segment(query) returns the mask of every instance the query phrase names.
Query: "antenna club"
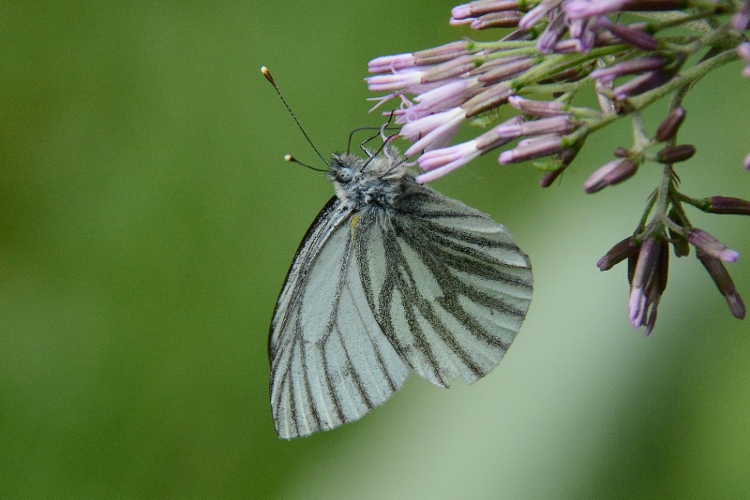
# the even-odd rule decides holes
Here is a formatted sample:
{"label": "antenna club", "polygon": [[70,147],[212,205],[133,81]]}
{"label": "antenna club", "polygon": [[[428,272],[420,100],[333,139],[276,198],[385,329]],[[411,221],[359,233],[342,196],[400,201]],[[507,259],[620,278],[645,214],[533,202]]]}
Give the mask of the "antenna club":
{"label": "antenna club", "polygon": [[287,155],[284,155],[284,161],[289,162],[294,162],[295,160],[293,156],[289,154],[285,154]]}
{"label": "antenna club", "polygon": [[270,72],[266,66],[261,66],[261,71],[264,76],[271,84],[275,86],[276,85],[274,80]]}

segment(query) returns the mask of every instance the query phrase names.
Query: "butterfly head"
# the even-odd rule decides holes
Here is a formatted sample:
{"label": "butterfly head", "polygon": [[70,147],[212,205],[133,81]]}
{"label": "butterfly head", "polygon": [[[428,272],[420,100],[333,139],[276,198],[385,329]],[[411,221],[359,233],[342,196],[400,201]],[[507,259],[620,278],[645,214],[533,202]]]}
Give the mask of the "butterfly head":
{"label": "butterfly head", "polygon": [[346,205],[353,209],[361,209],[368,206],[388,208],[403,191],[404,181],[414,181],[407,174],[402,158],[391,149],[388,154],[379,154],[366,159],[349,153],[339,154],[334,154],[330,164],[329,179],[334,185],[337,197]]}

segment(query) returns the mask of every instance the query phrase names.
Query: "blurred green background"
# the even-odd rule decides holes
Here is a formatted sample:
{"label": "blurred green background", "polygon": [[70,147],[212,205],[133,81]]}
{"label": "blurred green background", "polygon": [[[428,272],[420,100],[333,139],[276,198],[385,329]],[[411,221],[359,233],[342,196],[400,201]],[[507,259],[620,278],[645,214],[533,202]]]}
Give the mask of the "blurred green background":
{"label": "blurred green background", "polygon": [[[631,146],[629,124],[619,125],[590,138],[580,158],[554,187],[540,191],[537,172],[527,164],[500,168],[491,154],[434,185],[438,190],[487,212],[509,228],[535,264],[535,296],[529,316],[512,350],[495,372],[470,388],[459,382],[447,392],[414,377],[383,408],[341,429],[286,443],[275,436],[268,403],[267,333],[275,301],[294,252],[306,229],[333,191],[322,176],[281,161],[286,152],[313,163],[317,161],[258,68],[267,64],[319,150],[344,150],[350,129],[383,121],[367,113],[366,62],[375,56],[429,48],[474,33],[446,24],[453,2],[379,0],[366,2],[323,1],[311,2],[4,2],[0,18],[3,47],[0,59],[0,498],[749,498],[750,489],[750,328],[734,318],[695,257],[672,261],[670,281],[652,337],[631,329],[626,316],[628,289],[624,266],[601,274],[594,262],[635,227],[646,197],[659,178],[658,168],[646,165],[634,180],[592,196],[584,195],[580,184],[618,145]],[[736,63],[703,80],[686,101],[689,117],[680,139],[697,144],[699,155],[679,169],[686,194],[750,197],[750,175],[739,167],[750,146],[747,122],[750,87]],[[750,219],[696,214],[692,220],[744,256],[729,268],[746,301],[750,300]],[[648,116],[653,131],[663,110]]]}

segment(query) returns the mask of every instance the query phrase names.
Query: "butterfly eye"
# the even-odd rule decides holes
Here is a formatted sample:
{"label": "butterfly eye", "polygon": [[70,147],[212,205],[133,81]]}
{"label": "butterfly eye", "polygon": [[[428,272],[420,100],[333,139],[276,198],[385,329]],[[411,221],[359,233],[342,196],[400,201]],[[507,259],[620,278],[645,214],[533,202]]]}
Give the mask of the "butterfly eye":
{"label": "butterfly eye", "polygon": [[343,183],[347,183],[352,180],[353,176],[353,172],[351,168],[346,167],[342,167],[337,171],[336,176],[336,181]]}

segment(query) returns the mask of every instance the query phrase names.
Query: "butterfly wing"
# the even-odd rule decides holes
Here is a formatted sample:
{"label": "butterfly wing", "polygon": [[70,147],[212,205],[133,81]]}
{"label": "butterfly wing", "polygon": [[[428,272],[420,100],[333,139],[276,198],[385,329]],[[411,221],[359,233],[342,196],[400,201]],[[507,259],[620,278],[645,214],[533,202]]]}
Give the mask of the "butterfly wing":
{"label": "butterfly wing", "polygon": [[446,376],[463,378],[468,384],[481,378],[496,366],[514,339],[528,310],[532,291],[532,276],[529,259],[518,247],[505,227],[491,220],[487,215],[423,186],[405,181],[406,193],[396,201],[390,214],[377,220],[362,218],[356,227],[355,250],[366,297],[384,333],[396,349],[421,377],[446,388],[449,384]]}
{"label": "butterfly wing", "polygon": [[409,373],[409,368],[381,331],[367,301],[354,257],[351,224],[353,214],[334,197],[319,214],[309,230],[298,251],[281,292],[274,315],[269,340],[269,355],[271,362],[270,392],[273,417],[278,435],[285,439],[308,435],[319,430],[327,430],[358,419],[370,410],[386,401],[403,383]]}

